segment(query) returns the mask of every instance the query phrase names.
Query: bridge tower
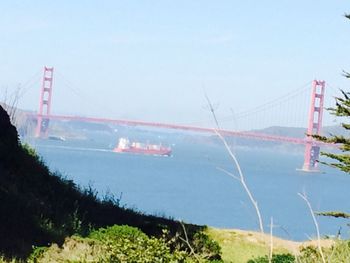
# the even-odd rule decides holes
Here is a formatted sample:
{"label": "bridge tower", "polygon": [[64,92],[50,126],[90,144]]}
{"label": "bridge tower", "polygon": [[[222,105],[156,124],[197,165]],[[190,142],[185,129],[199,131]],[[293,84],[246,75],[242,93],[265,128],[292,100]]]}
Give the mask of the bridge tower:
{"label": "bridge tower", "polygon": [[322,123],[323,109],[324,99],[325,85],[325,81],[314,80],[312,83],[311,102],[310,106],[308,123],[307,134],[307,143],[305,147],[304,163],[301,170],[308,172],[318,172],[318,165],[317,160],[319,159],[320,151],[320,147],[315,144],[315,139],[308,135],[314,134],[319,135],[321,134]]}
{"label": "bridge tower", "polygon": [[37,120],[37,124],[36,128],[35,137],[47,137],[49,122],[49,118],[46,117],[50,115],[51,109],[52,88],[53,80],[53,76],[54,68],[44,67],[44,70],[42,82],[40,98],[39,103],[39,110]]}

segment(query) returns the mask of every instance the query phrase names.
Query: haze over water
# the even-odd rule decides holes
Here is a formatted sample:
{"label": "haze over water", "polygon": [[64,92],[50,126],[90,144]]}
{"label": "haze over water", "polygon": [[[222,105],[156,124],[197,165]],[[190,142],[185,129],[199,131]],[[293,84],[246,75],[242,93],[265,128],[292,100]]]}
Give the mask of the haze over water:
{"label": "haze over water", "polygon": [[[223,228],[236,228],[254,230],[258,228],[255,212],[240,183],[217,169],[219,167],[237,173],[223,146],[206,142],[205,137],[202,142],[190,140],[193,137],[183,134],[161,134],[155,139],[172,145],[173,157],[165,157],[115,153],[111,151],[115,145],[115,135],[104,133],[95,133],[89,141],[76,140],[61,142],[62,141],[39,140],[32,142],[34,146],[43,157],[51,169],[58,171],[82,186],[92,185],[102,197],[107,191],[121,198],[121,204],[147,213],[167,216],[193,223]],[[322,173],[303,173],[295,171],[303,164],[303,148],[279,148],[233,147],[244,172],[247,182],[259,204],[266,229],[272,216],[275,224],[274,233],[279,236],[296,240],[304,240],[316,234],[310,213],[305,203],[296,193],[306,192],[315,211],[349,211],[349,191],[350,177],[326,166],[321,167]],[[341,235],[348,235],[347,221],[318,217],[321,233],[325,235],[336,235],[341,226]]]}

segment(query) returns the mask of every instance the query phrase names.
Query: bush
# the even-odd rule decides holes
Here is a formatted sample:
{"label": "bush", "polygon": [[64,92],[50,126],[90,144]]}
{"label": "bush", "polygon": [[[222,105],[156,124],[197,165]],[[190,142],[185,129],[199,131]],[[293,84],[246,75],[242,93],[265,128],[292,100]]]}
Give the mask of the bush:
{"label": "bush", "polygon": [[[293,255],[289,254],[276,254],[272,256],[272,258],[271,262],[274,263],[293,263],[295,262],[295,258]],[[259,257],[255,259],[251,259],[246,263],[269,263],[269,260],[267,256],[263,257]]]}
{"label": "bush", "polygon": [[[85,238],[74,236],[67,238],[61,248],[54,244],[47,248],[40,247],[35,249],[29,258],[29,262],[35,263],[46,262],[139,262],[144,262],[155,263],[160,262],[164,263],[169,262],[222,262],[222,261],[210,258],[212,247],[214,243],[204,234],[196,238],[197,242],[201,242],[203,250],[208,254],[191,254],[185,251],[181,251],[176,248],[172,248],[174,240],[166,241],[165,236],[168,232],[164,230],[164,236],[160,238],[149,237],[137,228],[124,225],[115,225],[110,227],[97,229],[93,231]],[[216,243],[215,250],[220,250]]]}
{"label": "bush", "polygon": [[33,252],[30,258],[31,262],[73,261],[84,262],[184,262],[188,256],[185,252],[176,251],[171,251],[168,245],[163,239],[151,238],[136,228],[128,226],[120,226],[116,225],[114,226],[100,229],[92,232],[87,238],[83,238],[76,236],[66,239],[61,250],[57,245],[53,245],[49,248],[45,250],[41,249]]}
{"label": "bush", "polygon": [[32,253],[28,259],[28,262],[36,262],[36,259],[40,258],[48,249],[47,247],[35,247]]}
{"label": "bush", "polygon": [[193,246],[195,250],[195,252],[202,255],[205,259],[212,260],[217,260],[221,259],[221,249],[218,243],[212,239],[209,238],[209,236],[202,232],[198,232],[194,235],[193,240]]}
{"label": "bush", "polygon": [[[350,262],[350,241],[347,241],[337,240],[333,246],[329,248],[322,248],[322,251],[324,255],[326,262]],[[319,251],[317,247],[311,246],[306,247],[301,249],[300,261],[304,263],[322,262],[322,258]]]}
{"label": "bush", "polygon": [[35,160],[39,161],[40,159],[40,157],[34,148],[32,148],[28,143],[24,143],[22,144],[21,145],[21,146],[25,154],[26,154],[33,157]]}

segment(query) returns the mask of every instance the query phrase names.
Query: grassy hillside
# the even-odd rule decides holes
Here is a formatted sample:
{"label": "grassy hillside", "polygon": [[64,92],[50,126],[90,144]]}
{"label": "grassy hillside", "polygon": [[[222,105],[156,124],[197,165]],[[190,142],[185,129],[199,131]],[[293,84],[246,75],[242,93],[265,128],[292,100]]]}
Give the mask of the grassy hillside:
{"label": "grassy hillside", "polygon": [[[262,234],[258,232],[233,229],[224,229],[208,228],[205,232],[212,238],[219,243],[222,249],[222,258],[224,262],[245,263],[268,263],[267,254],[268,256],[271,245],[270,235],[266,234]],[[273,253],[276,257],[271,263],[316,263],[323,262],[318,249],[317,248],[317,240],[311,240],[300,242],[290,241],[275,237],[273,237]],[[326,262],[331,263],[350,262],[350,240],[330,239],[322,239],[320,241]]]}
{"label": "grassy hillside", "polygon": [[[168,238],[183,234],[183,228],[180,223],[169,219],[146,215],[119,206],[113,197],[106,197],[104,201],[97,199],[95,191],[91,189],[80,189],[75,183],[49,171],[43,162],[29,146],[22,146],[18,140],[17,130],[11,124],[7,114],[0,106],[0,253],[8,256],[27,257],[31,252],[33,246],[46,246],[53,243],[62,244],[66,237],[75,234],[86,237],[93,229],[117,224],[137,227],[149,236],[160,237],[166,228]],[[190,241],[193,241],[193,236],[205,227],[186,224],[186,230]],[[180,243],[175,245],[186,250],[186,245]]]}

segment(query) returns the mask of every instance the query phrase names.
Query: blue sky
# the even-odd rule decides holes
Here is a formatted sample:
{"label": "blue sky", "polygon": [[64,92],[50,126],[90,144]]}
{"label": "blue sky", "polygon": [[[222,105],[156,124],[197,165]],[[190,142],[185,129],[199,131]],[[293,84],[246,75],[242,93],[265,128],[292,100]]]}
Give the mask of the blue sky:
{"label": "blue sky", "polygon": [[[342,15],[350,10],[350,1],[333,0],[307,1],[297,0],[291,1],[205,1],[146,0],[132,1],[49,1],[0,1],[0,89],[14,89],[19,83],[23,85],[34,76],[39,79],[43,65],[54,66],[56,71],[54,84],[53,113],[70,113],[117,118],[126,118],[181,123],[188,123],[211,119],[209,112],[202,106],[206,104],[203,94],[204,88],[213,102],[218,104],[217,115],[222,116],[231,115],[230,108],[237,112],[247,110],[294,90],[315,78],[324,79],[335,88],[347,89],[350,83],[341,76],[342,69],[350,69],[350,24]],[[20,100],[20,106],[35,110],[38,106],[40,82],[36,81]],[[273,124],[271,120],[266,120],[266,125]]]}

